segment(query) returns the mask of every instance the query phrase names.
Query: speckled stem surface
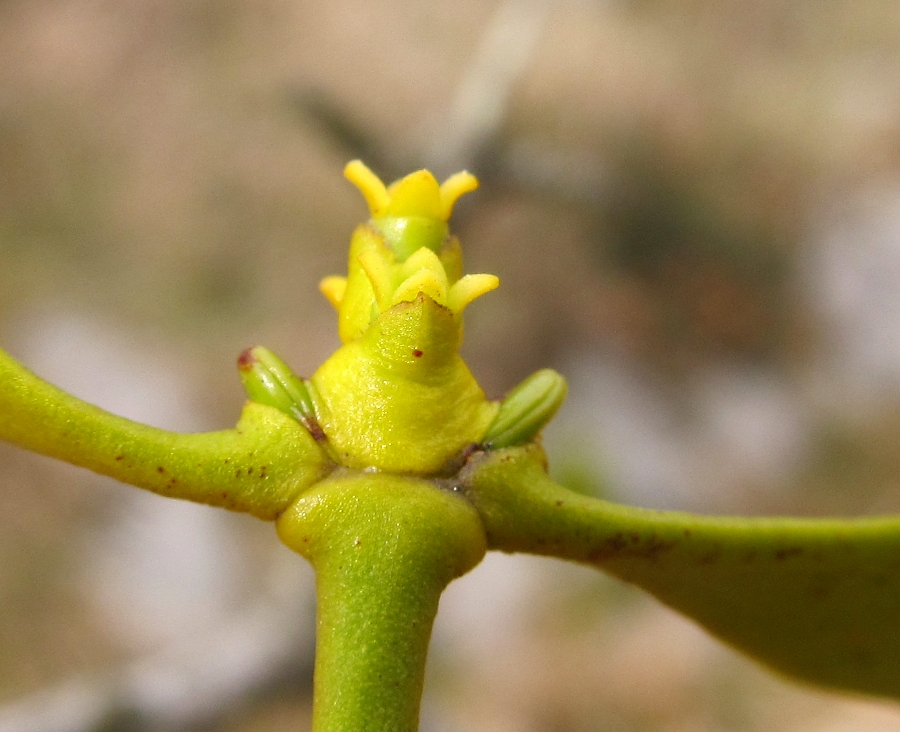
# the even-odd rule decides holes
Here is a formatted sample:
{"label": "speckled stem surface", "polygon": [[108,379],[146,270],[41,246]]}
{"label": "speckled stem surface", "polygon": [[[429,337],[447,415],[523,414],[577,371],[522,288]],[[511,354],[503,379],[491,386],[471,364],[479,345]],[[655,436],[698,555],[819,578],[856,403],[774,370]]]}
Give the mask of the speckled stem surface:
{"label": "speckled stem surface", "polygon": [[647,590],[668,605],[695,620],[717,636],[782,673],[819,685],[900,698],[900,517],[844,519],[750,518],[713,517],[633,508],[586,497],[559,486],[546,475],[543,452],[533,445],[474,456],[464,472],[465,492],[480,513],[491,549],[547,555],[589,564]]}

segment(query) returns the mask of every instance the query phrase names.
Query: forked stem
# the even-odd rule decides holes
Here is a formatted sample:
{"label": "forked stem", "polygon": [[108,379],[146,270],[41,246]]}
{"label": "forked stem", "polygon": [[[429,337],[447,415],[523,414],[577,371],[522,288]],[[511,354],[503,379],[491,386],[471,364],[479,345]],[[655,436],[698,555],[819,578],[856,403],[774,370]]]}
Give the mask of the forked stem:
{"label": "forked stem", "polygon": [[326,480],[304,493],[277,522],[282,541],[311,561],[317,576],[317,640],[313,721],[313,732],[414,732],[417,728],[428,643],[441,592],[451,580],[473,568],[485,554],[485,537],[478,514],[464,498],[438,488],[426,481],[381,474],[351,473]]}

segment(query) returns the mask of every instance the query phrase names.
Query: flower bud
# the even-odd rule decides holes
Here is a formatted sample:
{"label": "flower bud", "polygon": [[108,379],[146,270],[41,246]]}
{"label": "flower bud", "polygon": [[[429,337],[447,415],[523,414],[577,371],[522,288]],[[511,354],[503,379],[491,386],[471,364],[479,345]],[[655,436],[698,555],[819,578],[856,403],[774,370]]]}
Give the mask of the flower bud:
{"label": "flower bud", "polygon": [[317,426],[313,402],[306,384],[290,370],[286,363],[270,350],[261,346],[247,349],[240,354],[238,361],[238,368],[242,382],[250,400],[273,407],[291,416],[310,430],[315,438],[321,431]]}
{"label": "flower bud", "polygon": [[567,384],[565,378],[552,369],[543,369],[529,376],[509,393],[503,401],[483,440],[483,444],[488,448],[495,449],[522,445],[531,441],[538,433],[554,416],[566,398],[567,392]]}

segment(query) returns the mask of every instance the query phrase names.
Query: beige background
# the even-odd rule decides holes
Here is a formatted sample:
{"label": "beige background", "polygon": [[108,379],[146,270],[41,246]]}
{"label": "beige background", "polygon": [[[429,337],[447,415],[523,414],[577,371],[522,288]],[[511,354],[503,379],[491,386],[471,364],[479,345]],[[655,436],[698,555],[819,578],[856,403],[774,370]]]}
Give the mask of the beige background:
{"label": "beige background", "polygon": [[[468,270],[497,273],[503,286],[469,309],[465,351],[474,372],[494,397],[540,366],[554,366],[572,377],[571,401],[547,437],[561,480],[627,502],[710,512],[856,514],[897,511],[900,492],[900,10],[885,0],[691,3],[647,0],[538,2],[319,1],[9,0],[0,3],[0,343],[41,375],[113,411],[171,429],[210,430],[234,423],[243,398],[233,364],[243,347],[263,342],[307,375],[336,347],[333,312],[315,288],[321,276],[342,271],[349,233],[366,212],[359,194],[340,177],[344,162],[359,155],[387,179],[427,164],[442,176],[466,166],[482,178],[482,190],[460,203],[455,228],[466,246]],[[0,728],[18,730],[185,729],[188,722],[227,732],[297,730],[308,724],[312,597],[309,573],[260,522],[150,497],[0,444]],[[422,730],[678,732],[900,730],[896,706],[824,695],[776,680],[637,593],[577,568],[524,558],[495,557],[449,591],[438,627]]]}

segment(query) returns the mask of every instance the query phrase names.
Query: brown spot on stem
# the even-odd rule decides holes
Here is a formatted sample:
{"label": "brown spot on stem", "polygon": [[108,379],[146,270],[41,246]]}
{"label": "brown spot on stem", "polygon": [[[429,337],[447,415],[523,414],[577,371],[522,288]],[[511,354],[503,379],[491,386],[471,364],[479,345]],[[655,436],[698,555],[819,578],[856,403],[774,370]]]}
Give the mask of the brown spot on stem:
{"label": "brown spot on stem", "polygon": [[165,468],[161,466],[160,466],[158,467],[157,468],[157,472],[161,474],[165,473]]}
{"label": "brown spot on stem", "polygon": [[124,459],[124,455],[117,455],[115,458],[116,461],[120,461]]}
{"label": "brown spot on stem", "polygon": [[800,547],[793,547],[789,548],[781,549],[775,552],[775,558],[780,561],[799,555],[803,553],[803,549]]}
{"label": "brown spot on stem", "polygon": [[421,358],[423,355],[423,351],[419,349],[416,349],[412,351],[413,356],[416,358]]}
{"label": "brown spot on stem", "polygon": [[315,417],[308,416],[303,419],[303,424],[316,442],[324,442],[327,440],[327,436]]}
{"label": "brown spot on stem", "polygon": [[461,453],[462,459],[466,462],[477,452],[480,450],[479,445],[474,442],[468,444]]}
{"label": "brown spot on stem", "polygon": [[626,537],[622,532],[618,532],[601,542],[587,557],[588,561],[598,563],[608,559],[629,557],[630,558],[643,558],[653,561],[663,552],[670,550],[675,546],[676,542],[663,540],[655,536],[640,539],[639,543],[634,543],[634,535],[630,534]]}
{"label": "brown spot on stem", "polygon": [[716,551],[710,551],[699,558],[700,564],[707,565],[715,563],[721,556],[720,552]]}
{"label": "brown spot on stem", "polygon": [[646,556],[650,559],[655,559],[659,554],[672,549],[677,543],[673,541],[666,541],[652,537],[647,542],[644,548]]}

